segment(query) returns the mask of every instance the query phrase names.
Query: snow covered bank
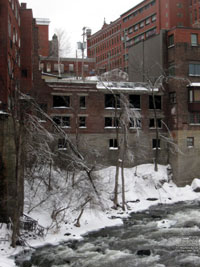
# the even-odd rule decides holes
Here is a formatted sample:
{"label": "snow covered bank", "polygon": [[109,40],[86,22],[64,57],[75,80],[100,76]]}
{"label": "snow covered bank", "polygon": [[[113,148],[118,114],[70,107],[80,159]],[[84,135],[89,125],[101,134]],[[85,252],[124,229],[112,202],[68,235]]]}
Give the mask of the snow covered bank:
{"label": "snow covered bank", "polygon": [[[39,224],[49,228],[47,235],[43,238],[32,239],[30,238],[26,241],[32,246],[40,246],[48,243],[57,244],[64,240],[73,239],[81,239],[82,235],[90,231],[97,230],[104,227],[122,224],[122,218],[127,217],[130,213],[148,209],[148,207],[159,203],[166,204],[182,201],[193,200],[199,198],[200,193],[194,192],[192,186],[186,186],[182,188],[178,188],[167,176],[167,166],[159,166],[158,172],[154,172],[154,166],[151,164],[146,164],[129,169],[125,169],[125,184],[126,210],[124,213],[121,209],[113,210],[113,194],[115,171],[115,167],[110,167],[96,172],[96,176],[100,179],[99,186],[101,194],[101,201],[103,204],[100,209],[94,205],[86,205],[84,209],[83,214],[80,220],[81,227],[74,226],[78,215],[81,211],[76,209],[77,203],[82,199],[78,198],[82,195],[75,193],[69,194],[72,190],[64,191],[69,185],[66,181],[66,174],[58,172],[55,176],[54,187],[56,184],[57,192],[51,191],[51,195],[45,202],[38,206],[36,205],[46,197],[46,193],[41,183],[37,185],[37,191],[30,188],[30,184],[26,184],[26,191],[25,212],[32,209],[29,215],[39,222]],[[8,259],[9,256],[18,253],[21,248],[15,250],[9,247],[9,242],[3,240],[0,245],[0,259],[1,257],[0,267],[10,267],[15,266],[13,260]],[[53,224],[51,218],[52,210],[55,205],[60,208],[69,207],[59,214],[60,221],[59,228],[55,228],[55,221]],[[0,238],[10,234],[4,225],[0,230]],[[121,200],[121,187],[119,187],[119,203]],[[120,177],[119,182],[122,181]]]}

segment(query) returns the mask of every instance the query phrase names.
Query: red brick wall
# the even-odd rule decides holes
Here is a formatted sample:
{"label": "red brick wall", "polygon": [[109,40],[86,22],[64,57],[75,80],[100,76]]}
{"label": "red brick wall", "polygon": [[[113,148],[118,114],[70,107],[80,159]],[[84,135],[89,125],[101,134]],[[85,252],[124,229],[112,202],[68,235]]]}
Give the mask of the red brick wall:
{"label": "red brick wall", "polygon": [[44,56],[48,56],[49,54],[49,26],[47,25],[37,25],[38,29],[39,39],[39,55]]}
{"label": "red brick wall", "polygon": [[[21,19],[21,32],[23,33],[21,36],[21,51],[23,51],[21,54],[21,71],[22,69],[21,78],[21,88],[24,92],[28,93],[31,90],[32,86],[32,74],[33,54],[33,36],[32,27],[33,19],[32,10],[30,9],[22,9],[22,7],[20,11]],[[27,78],[26,75],[26,71],[27,73]]]}

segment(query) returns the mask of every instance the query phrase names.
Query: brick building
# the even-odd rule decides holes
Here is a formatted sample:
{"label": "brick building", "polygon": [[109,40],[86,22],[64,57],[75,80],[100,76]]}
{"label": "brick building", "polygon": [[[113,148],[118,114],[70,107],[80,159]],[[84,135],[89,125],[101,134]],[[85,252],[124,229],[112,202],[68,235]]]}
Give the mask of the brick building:
{"label": "brick building", "polygon": [[198,24],[199,14],[199,1],[179,0],[164,0],[160,1],[156,0],[145,0],[124,13],[115,21],[108,24],[104,23],[103,27],[97,32],[89,36],[87,41],[88,47],[88,57],[95,57],[97,62],[96,69],[100,72],[116,68],[120,68],[126,72],[128,69],[128,51],[130,47],[157,34],[160,34],[160,30],[168,30],[174,27],[191,27],[194,23]]}
{"label": "brick building", "polygon": [[[1,7],[0,26],[0,33],[1,31],[0,40],[0,50],[1,48],[0,59],[0,108],[2,110],[7,110],[9,107],[9,99],[11,95],[15,88],[15,87],[19,86],[20,74],[20,47],[21,43],[20,28],[20,7],[18,1],[0,0]],[[13,80],[16,80],[15,84],[14,85]]]}
{"label": "brick building", "polygon": [[[48,111],[54,122],[71,136],[72,140],[77,143],[79,149],[92,164],[99,163],[105,166],[117,163],[119,148],[123,134],[124,134],[120,125],[119,119],[123,110],[120,98],[125,95],[132,107],[131,109],[142,116],[136,121],[133,120],[129,125],[128,130],[129,150],[134,154],[132,159],[127,159],[124,164],[128,167],[147,162],[154,162],[156,141],[155,122],[152,101],[151,91],[145,86],[147,84],[123,82],[113,82],[108,84],[95,81],[66,81],[58,79],[47,79],[47,84],[51,91],[47,94]],[[165,105],[162,92],[156,89],[157,109],[157,122],[160,131],[165,135],[166,131],[161,124],[161,120],[164,120],[164,115]],[[159,163],[167,164],[167,147],[165,142],[159,140]],[[60,139],[54,148],[65,149],[65,145],[64,140]],[[116,109],[114,96],[109,90],[111,88],[118,100]],[[119,139],[117,139],[117,131],[119,134]]]}

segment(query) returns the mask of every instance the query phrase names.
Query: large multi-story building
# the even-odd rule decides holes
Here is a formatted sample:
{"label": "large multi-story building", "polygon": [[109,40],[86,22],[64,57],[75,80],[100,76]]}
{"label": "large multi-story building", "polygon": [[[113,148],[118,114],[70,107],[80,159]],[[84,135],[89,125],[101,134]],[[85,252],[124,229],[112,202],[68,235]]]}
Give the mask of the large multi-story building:
{"label": "large multi-story building", "polygon": [[103,27],[97,32],[88,36],[87,43],[88,57],[92,57],[96,58],[96,72],[101,72],[116,68],[120,68],[125,71],[128,71],[128,51],[130,47],[155,35],[160,33],[161,30],[168,30],[174,27],[191,27],[196,24],[198,26],[199,14],[199,1],[179,0],[164,0],[160,1],[156,0],[145,0],[124,13],[115,21],[108,24],[104,23]]}
{"label": "large multi-story building", "polygon": [[0,58],[0,104],[1,110],[6,110],[9,108],[9,104],[12,93],[19,84],[19,83],[15,82],[15,85],[13,81],[19,81],[20,77],[20,47],[21,43],[20,28],[20,7],[18,1],[13,1],[1,0],[1,7],[0,26],[0,30],[1,34],[0,39],[0,47],[1,49]]}

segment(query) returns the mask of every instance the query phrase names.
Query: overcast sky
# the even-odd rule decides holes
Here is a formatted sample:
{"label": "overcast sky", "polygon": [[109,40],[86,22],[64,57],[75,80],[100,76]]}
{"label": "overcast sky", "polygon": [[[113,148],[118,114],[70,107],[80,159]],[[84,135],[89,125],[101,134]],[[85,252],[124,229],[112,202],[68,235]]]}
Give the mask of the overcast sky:
{"label": "overcast sky", "polygon": [[28,8],[32,8],[34,18],[49,18],[51,22],[49,29],[49,38],[51,39],[55,29],[58,28],[63,28],[67,33],[69,37],[71,46],[71,52],[70,56],[75,56],[75,52],[77,47],[76,44],[78,41],[82,41],[82,28],[85,27],[91,28],[92,34],[101,29],[105,17],[106,22],[109,23],[117,19],[120,15],[128,10],[138,4],[142,0],[126,0],[122,1],[114,0],[103,0],[99,1],[91,0],[29,0],[20,0],[19,3],[26,2]]}

